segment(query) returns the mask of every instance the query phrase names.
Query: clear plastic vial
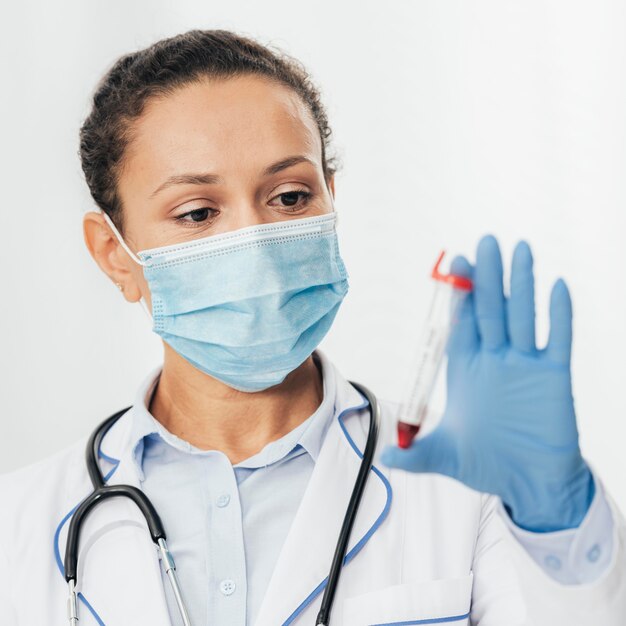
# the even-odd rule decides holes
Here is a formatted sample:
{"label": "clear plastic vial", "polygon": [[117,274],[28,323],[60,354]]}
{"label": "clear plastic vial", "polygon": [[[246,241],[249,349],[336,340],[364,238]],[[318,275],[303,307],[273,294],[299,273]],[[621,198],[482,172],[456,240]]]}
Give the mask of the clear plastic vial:
{"label": "clear plastic vial", "polygon": [[472,281],[466,277],[450,274],[442,274],[439,270],[445,251],[442,251],[432,271],[431,275],[435,282],[433,295],[421,341],[406,383],[404,396],[399,408],[397,429],[399,447],[408,448],[418,433],[427,411],[429,402],[445,352],[447,342],[461,302],[473,287]]}

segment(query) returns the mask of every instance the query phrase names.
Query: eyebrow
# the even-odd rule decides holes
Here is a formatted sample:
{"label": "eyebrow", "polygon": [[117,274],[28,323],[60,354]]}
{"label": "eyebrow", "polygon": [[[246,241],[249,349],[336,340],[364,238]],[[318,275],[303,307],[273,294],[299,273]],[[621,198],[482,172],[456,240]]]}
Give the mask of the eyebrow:
{"label": "eyebrow", "polygon": [[[152,198],[161,191],[166,188],[174,185],[187,184],[216,184],[223,181],[222,177],[218,175],[210,173],[189,173],[185,174],[172,175],[168,178],[150,194],[149,198]],[[303,155],[294,155],[276,162],[266,167],[262,174],[263,177],[271,176],[279,172],[302,162],[307,162],[315,166],[315,162]]]}

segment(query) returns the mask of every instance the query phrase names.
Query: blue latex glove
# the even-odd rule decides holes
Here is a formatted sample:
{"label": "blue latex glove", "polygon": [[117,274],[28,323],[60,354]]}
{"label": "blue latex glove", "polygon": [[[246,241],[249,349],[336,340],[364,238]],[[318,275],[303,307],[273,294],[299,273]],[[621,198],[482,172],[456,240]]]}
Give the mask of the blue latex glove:
{"label": "blue latex glove", "polygon": [[382,460],[386,465],[416,472],[435,472],[455,478],[473,489],[499,495],[515,524],[528,530],[542,532],[577,527],[584,517],[593,498],[595,488],[592,474],[581,455],[571,386],[570,361],[572,337],[572,308],[568,290],[563,279],[556,280],[551,293],[549,341],[544,349],[536,348],[533,263],[529,245],[522,240],[516,247],[512,260],[510,296],[504,297],[502,260],[497,240],[489,234],[479,241],[474,269],[462,255],[454,259],[450,272],[474,278],[474,289],[462,305],[447,347],[447,403],[441,422],[430,434],[417,438],[407,451],[391,445],[383,451]]}

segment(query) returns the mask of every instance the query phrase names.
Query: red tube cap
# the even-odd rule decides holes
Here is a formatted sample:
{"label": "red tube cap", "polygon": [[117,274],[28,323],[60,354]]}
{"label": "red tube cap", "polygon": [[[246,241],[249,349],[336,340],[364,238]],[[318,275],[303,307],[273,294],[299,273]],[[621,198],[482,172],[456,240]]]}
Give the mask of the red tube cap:
{"label": "red tube cap", "polygon": [[473,288],[472,280],[466,277],[453,274],[442,274],[439,270],[442,260],[445,254],[445,249],[440,254],[440,255],[432,271],[431,275],[433,279],[450,284],[454,287],[462,290],[471,291]]}

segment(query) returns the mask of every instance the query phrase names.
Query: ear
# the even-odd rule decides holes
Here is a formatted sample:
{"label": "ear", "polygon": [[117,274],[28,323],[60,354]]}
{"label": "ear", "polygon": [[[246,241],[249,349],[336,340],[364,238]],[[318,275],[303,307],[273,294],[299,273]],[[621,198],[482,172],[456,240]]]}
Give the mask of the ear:
{"label": "ear", "polygon": [[115,284],[119,286],[128,302],[137,302],[142,295],[138,285],[142,275],[141,269],[130,257],[120,244],[117,238],[101,214],[97,212],[89,212],[84,215],[83,222],[83,233],[85,243],[92,257],[101,269]]}

